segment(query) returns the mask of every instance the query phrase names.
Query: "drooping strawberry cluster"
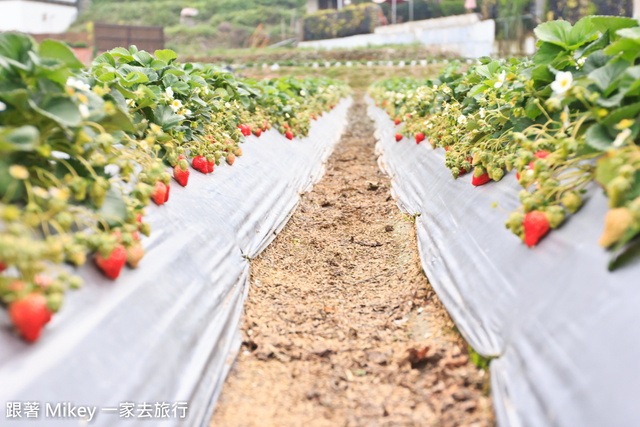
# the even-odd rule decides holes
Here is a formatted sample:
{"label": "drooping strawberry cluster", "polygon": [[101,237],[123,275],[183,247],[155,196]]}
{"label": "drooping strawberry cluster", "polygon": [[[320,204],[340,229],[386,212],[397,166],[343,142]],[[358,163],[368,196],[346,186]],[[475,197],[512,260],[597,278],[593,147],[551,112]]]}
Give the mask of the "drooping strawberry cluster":
{"label": "drooping strawberry cluster", "polygon": [[[272,126],[284,133],[283,123],[290,127],[285,137],[307,136],[312,118],[329,109],[350,91],[346,84],[323,78],[283,78],[260,81],[242,79],[211,65],[177,63],[177,53],[163,49],[152,54],[132,48],[120,48],[101,54],[89,69],[74,58],[73,53],[64,43],[48,40],[39,45],[26,34],[1,33],[0,45],[17,47],[0,51],[0,156],[0,304],[10,310],[10,317],[25,340],[34,341],[53,314],[61,308],[66,290],[80,288],[82,280],[58,265],[64,263],[80,266],[90,259],[107,278],[114,280],[121,276],[126,265],[135,269],[146,254],[139,235],[149,236],[151,229],[143,220],[145,209],[152,203],[160,207],[170,202],[171,176],[183,187],[187,187],[193,170],[210,175],[223,160],[232,166],[243,153],[239,145],[252,135],[259,137]],[[10,93],[20,87],[20,97]]]}

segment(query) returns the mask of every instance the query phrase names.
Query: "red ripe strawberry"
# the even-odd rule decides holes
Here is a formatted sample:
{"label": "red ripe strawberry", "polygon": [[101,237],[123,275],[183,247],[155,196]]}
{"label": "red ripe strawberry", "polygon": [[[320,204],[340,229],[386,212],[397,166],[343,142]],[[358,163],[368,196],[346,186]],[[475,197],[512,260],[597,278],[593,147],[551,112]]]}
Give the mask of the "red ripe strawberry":
{"label": "red ripe strawberry", "polygon": [[293,138],[293,133],[291,131],[287,131],[285,134],[286,138],[290,140],[294,139]]}
{"label": "red ripe strawberry", "polygon": [[400,124],[401,122],[400,118],[395,118],[394,123],[396,126]]}
{"label": "red ripe strawberry", "polygon": [[165,185],[166,190],[165,195],[165,199],[164,201],[165,203],[168,202],[169,198],[170,190],[170,185]]}
{"label": "red ripe strawberry", "polygon": [[269,126],[268,121],[266,120],[264,120],[263,125],[262,127],[263,131],[267,131],[267,130]]}
{"label": "red ripe strawberry", "polygon": [[386,100],[383,101],[383,106],[386,106],[388,103],[388,101]]}
{"label": "red ripe strawberry", "polygon": [[214,170],[215,163],[215,159],[210,160],[212,161],[207,161],[207,171],[208,173],[212,173]]}
{"label": "red ripe strawberry", "polygon": [[98,252],[95,259],[97,265],[108,278],[117,279],[121,271],[127,260],[127,252],[123,245],[118,244],[107,258],[104,257]]}
{"label": "red ripe strawberry", "polygon": [[137,216],[137,221],[140,225],[142,223],[143,217],[141,213],[138,213]]}
{"label": "red ripe strawberry", "polygon": [[446,146],[445,149],[445,151],[449,151],[449,146]]}
{"label": "red ripe strawberry", "polygon": [[330,109],[334,109],[335,105],[332,105],[331,104]]}
{"label": "red ripe strawberry", "polygon": [[478,177],[474,175],[472,179],[472,184],[475,186],[480,186],[485,184],[490,181],[490,179],[489,174],[486,172]]}
{"label": "red ripe strawberry", "polygon": [[192,167],[196,170],[200,171],[202,173],[207,174],[208,172],[208,168],[206,159],[202,156],[197,156],[193,158],[192,163]]}
{"label": "red ripe strawberry", "polygon": [[235,155],[233,153],[229,153],[226,158],[226,160],[229,165],[233,165],[235,161]]}
{"label": "red ripe strawberry", "polygon": [[190,173],[187,166],[183,170],[182,166],[186,166],[186,161],[184,162],[185,164],[183,165],[181,160],[174,168],[174,178],[178,181],[180,185],[184,187],[187,186]]}
{"label": "red ripe strawberry", "polygon": [[312,113],[311,117],[313,120],[317,120],[317,117],[315,113]]}
{"label": "red ripe strawberry", "polygon": [[395,137],[396,142],[399,142],[403,138],[401,134],[396,134]]}
{"label": "red ripe strawberry", "polygon": [[290,124],[285,123],[283,126],[284,129],[290,129],[292,128],[288,125]]}
{"label": "red ripe strawberry", "polygon": [[525,236],[524,243],[530,247],[535,246],[542,237],[547,234],[550,229],[549,221],[544,213],[539,211],[532,211],[525,215],[523,222]]}
{"label": "red ripe strawberry", "polygon": [[4,271],[7,268],[5,264],[1,261],[0,262],[0,273]]}
{"label": "red ripe strawberry", "polygon": [[43,295],[32,293],[20,300],[13,302],[9,308],[9,315],[11,320],[25,340],[29,342],[34,342],[39,338],[42,328],[51,320],[51,313],[47,308],[47,303],[46,299]]}
{"label": "red ripe strawberry", "polygon": [[256,137],[260,137],[262,133],[262,129],[260,127],[256,127],[253,132]]}
{"label": "red ripe strawberry", "polygon": [[153,195],[152,193],[152,198],[154,202],[158,205],[160,205],[164,204],[167,197],[167,186],[161,181],[157,181],[155,185]]}
{"label": "red ripe strawberry", "polygon": [[417,145],[425,139],[425,135],[421,132],[419,132],[415,135],[416,143]]}
{"label": "red ripe strawberry", "polygon": [[406,116],[406,118],[411,118],[411,114],[409,113],[407,113]]}

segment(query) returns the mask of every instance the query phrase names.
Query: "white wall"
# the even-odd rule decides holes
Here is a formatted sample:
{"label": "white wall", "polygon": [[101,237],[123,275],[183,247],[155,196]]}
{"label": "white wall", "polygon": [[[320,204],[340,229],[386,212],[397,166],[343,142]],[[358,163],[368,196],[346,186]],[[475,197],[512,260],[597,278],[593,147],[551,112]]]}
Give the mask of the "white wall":
{"label": "white wall", "polygon": [[309,14],[317,12],[319,9],[318,4],[318,0],[307,0],[306,13]]}
{"label": "white wall", "polygon": [[70,6],[33,1],[11,0],[0,1],[0,31],[18,31],[36,34],[51,33],[62,33],[75,21],[78,12],[74,0],[62,0],[70,3]]}
{"label": "white wall", "polygon": [[419,43],[432,48],[434,52],[451,54],[467,58],[475,58],[492,55],[495,38],[495,21],[491,20],[481,21],[476,14],[461,15],[420,21],[415,21],[401,24],[377,27],[373,34],[365,34],[342,38],[303,42],[299,43],[299,47],[328,48],[345,48],[362,47],[370,45],[401,44]]}

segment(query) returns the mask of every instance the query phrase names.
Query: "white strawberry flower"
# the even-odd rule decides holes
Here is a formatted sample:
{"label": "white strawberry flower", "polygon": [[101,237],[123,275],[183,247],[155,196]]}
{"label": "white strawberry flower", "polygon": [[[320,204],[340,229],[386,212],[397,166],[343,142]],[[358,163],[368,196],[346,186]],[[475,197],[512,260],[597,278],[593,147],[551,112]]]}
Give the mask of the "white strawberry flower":
{"label": "white strawberry flower", "polygon": [[304,96],[302,97],[306,96],[306,92],[303,90],[300,91],[300,96]]}
{"label": "white strawberry flower", "polygon": [[551,84],[551,89],[557,94],[561,95],[565,93],[572,87],[573,81],[573,77],[571,71],[565,72],[557,72],[555,80]]}
{"label": "white strawberry flower", "polygon": [[13,165],[9,167],[9,174],[15,179],[21,180],[25,180],[29,178],[29,174],[28,170],[24,166],[18,165]]}
{"label": "white strawberry flower", "polygon": [[81,115],[83,119],[87,119],[90,115],[90,112],[88,106],[84,104],[80,104],[82,105],[79,105],[79,110]]}
{"label": "white strawberry flower", "polygon": [[174,93],[171,87],[167,87],[165,90],[166,95],[170,98],[172,98],[174,97]]}
{"label": "white strawberry flower", "polygon": [[6,104],[1,101],[0,102],[0,112],[2,112],[6,110],[7,108]]}
{"label": "white strawberry flower", "polygon": [[136,104],[134,100],[132,99],[127,99],[126,101],[126,105],[130,108],[135,108],[136,106]]}
{"label": "white strawberry flower", "polygon": [[184,115],[189,116],[193,115],[192,114],[192,111],[189,109],[185,109],[184,111]]}
{"label": "white strawberry flower", "polygon": [[428,123],[427,128],[428,130],[429,128],[429,130],[433,128],[433,124],[432,123]]}
{"label": "white strawberry flower", "polygon": [[174,110],[172,111],[176,112],[182,108],[182,102],[179,100],[175,99],[171,102],[170,107]]}
{"label": "white strawberry flower", "polygon": [[34,194],[39,197],[44,199],[48,199],[50,198],[50,194],[48,191],[43,188],[38,186],[34,186],[32,189]]}
{"label": "white strawberry flower", "polygon": [[465,117],[462,113],[458,118],[457,120],[458,124],[466,124],[467,120],[466,115]]}
{"label": "white strawberry flower", "polygon": [[451,92],[451,89],[447,86],[446,85],[443,89],[443,92],[447,94]]}
{"label": "white strawberry flower", "polygon": [[577,63],[581,68],[585,63],[587,58],[583,56],[579,59],[578,59]]}
{"label": "white strawberry flower", "polygon": [[483,119],[485,116],[485,110],[484,108],[480,108],[479,113],[481,118]]}
{"label": "white strawberry flower", "polygon": [[494,88],[498,89],[498,88],[502,87],[506,79],[506,71],[505,73],[504,69],[498,77],[498,81],[494,84]]}
{"label": "white strawberry flower", "polygon": [[621,131],[616,137],[612,145],[613,147],[618,148],[625,144],[625,143],[630,136],[631,136],[632,132],[630,128],[626,128]]}

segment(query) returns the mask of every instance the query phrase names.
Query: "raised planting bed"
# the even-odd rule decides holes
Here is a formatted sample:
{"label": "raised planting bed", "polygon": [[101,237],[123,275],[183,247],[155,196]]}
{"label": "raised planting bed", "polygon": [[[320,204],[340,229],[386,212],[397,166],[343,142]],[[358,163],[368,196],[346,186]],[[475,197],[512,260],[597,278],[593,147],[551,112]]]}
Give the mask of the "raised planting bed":
{"label": "raised planting bed", "polygon": [[[120,411],[124,403],[134,404],[132,423],[145,421],[138,417],[142,405],[170,404],[169,417],[155,420],[157,425],[207,425],[238,344],[237,327],[247,287],[250,259],[260,253],[284,226],[302,194],[322,175],[323,164],[342,133],[350,100],[347,86],[327,80],[278,79],[264,82],[242,81],[217,69],[195,64],[176,64],[172,51],[150,53],[119,49],[101,57],[90,70],[77,63],[65,45],[50,41],[37,45],[25,36],[12,34],[3,36],[0,54],[0,72],[14,87],[0,90],[0,150],[3,154],[2,212],[0,296],[7,310],[0,310],[0,398],[6,402],[40,402],[39,420],[45,421],[45,403],[72,402],[77,405],[98,407],[91,424],[109,426],[121,422]],[[118,247],[124,248],[129,266],[111,264]],[[66,425],[77,420],[46,417],[47,425]],[[74,182],[88,184],[83,198]],[[61,223],[61,212],[71,217],[69,227]],[[81,291],[65,293],[65,289],[83,284]],[[102,198],[96,183],[106,183]],[[62,246],[61,254],[45,250]]]}
{"label": "raised planting bed", "polygon": [[629,327],[640,324],[638,282],[640,263],[637,255],[639,172],[635,66],[628,60],[640,53],[630,41],[637,29],[637,22],[623,18],[593,17],[574,25],[556,22],[543,24],[536,30],[542,45],[533,61],[493,61],[489,59],[461,74],[454,64],[436,78],[421,81],[397,79],[372,86],[369,113],[377,125],[379,164],[391,177],[398,204],[415,218],[422,265],[429,279],[466,339],[482,355],[495,358],[490,363],[493,399],[500,426],[634,425],[640,413],[633,401],[640,391],[635,379],[640,373],[634,362],[640,355],[640,344],[629,338]]}

